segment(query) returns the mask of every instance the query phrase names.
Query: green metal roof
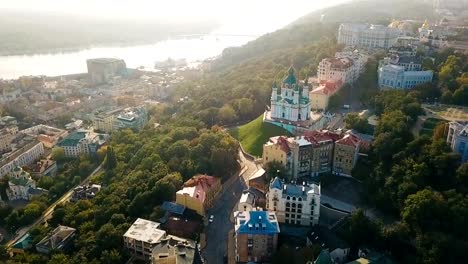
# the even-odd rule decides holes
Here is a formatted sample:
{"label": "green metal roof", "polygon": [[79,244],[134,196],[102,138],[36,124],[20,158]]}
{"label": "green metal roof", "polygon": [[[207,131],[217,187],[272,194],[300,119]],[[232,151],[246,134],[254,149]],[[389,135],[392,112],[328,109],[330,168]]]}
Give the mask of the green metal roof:
{"label": "green metal roof", "polygon": [[283,79],[283,83],[291,85],[296,84],[297,84],[297,80],[295,75],[294,72],[294,68],[291,66],[288,71],[288,75]]}
{"label": "green metal roof", "polygon": [[20,238],[12,247],[18,249],[26,249],[30,247],[32,242],[32,237],[31,237],[28,232],[27,234]]}
{"label": "green metal roof", "polygon": [[86,132],[78,131],[69,135],[57,144],[60,146],[74,146],[78,144],[80,140],[86,137]]}

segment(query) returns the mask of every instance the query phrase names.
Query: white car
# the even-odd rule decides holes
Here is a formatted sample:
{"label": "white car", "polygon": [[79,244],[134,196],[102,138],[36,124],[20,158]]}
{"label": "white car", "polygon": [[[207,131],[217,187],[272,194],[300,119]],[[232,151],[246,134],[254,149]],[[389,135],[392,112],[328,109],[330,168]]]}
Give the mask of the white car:
{"label": "white car", "polygon": [[214,220],[214,215],[210,215],[209,219],[209,223],[212,223]]}

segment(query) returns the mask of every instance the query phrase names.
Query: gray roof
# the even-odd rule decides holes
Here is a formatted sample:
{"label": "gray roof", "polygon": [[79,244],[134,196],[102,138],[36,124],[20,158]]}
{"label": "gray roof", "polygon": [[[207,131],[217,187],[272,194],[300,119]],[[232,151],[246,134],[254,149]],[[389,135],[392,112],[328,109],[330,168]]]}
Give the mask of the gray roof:
{"label": "gray roof", "polygon": [[303,196],[303,197],[307,196],[308,193],[312,193],[320,195],[320,186],[316,184],[303,183],[302,185],[298,184],[293,184],[285,183],[280,179],[277,176],[270,184],[270,188],[282,189],[283,191],[282,195],[285,196],[293,196],[298,197]]}
{"label": "gray roof", "polygon": [[161,239],[160,242],[155,245],[152,251],[152,258],[156,264],[158,259],[170,259],[174,261],[169,263],[186,264],[190,264],[194,263],[194,259],[196,256],[196,244],[194,241],[177,237],[175,236],[169,235],[166,237]]}

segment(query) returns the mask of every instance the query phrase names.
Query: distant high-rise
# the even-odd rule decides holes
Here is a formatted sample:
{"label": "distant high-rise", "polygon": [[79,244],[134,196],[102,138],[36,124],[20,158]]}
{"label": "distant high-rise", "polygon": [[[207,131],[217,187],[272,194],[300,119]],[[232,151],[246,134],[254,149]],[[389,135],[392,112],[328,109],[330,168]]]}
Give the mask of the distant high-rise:
{"label": "distant high-rise", "polygon": [[87,59],[87,65],[88,73],[90,78],[91,84],[96,85],[108,83],[114,76],[124,75],[126,71],[126,66],[125,61],[121,59],[109,58],[96,58],[94,59]]}

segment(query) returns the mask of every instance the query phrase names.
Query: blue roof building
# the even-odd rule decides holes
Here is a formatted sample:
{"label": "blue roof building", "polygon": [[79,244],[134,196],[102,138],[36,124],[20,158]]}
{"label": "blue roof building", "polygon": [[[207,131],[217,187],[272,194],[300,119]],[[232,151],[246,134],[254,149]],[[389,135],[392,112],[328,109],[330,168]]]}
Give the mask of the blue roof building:
{"label": "blue roof building", "polygon": [[247,212],[239,212],[236,216],[236,232],[240,234],[277,234],[280,232],[279,225],[277,221],[276,216],[274,212],[264,211],[251,211]]}
{"label": "blue roof building", "polygon": [[235,219],[235,224],[236,262],[248,262],[252,261],[257,262],[266,262],[270,260],[277,247],[278,237],[280,230],[276,216],[274,212],[266,211],[243,211],[234,213]]}

